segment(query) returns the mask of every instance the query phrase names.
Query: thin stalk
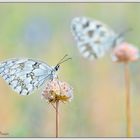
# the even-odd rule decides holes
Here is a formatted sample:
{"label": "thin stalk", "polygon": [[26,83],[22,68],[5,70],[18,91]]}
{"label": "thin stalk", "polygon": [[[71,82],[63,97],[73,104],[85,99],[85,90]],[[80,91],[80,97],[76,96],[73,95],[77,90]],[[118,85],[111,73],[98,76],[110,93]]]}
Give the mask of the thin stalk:
{"label": "thin stalk", "polygon": [[124,67],[125,73],[125,81],[126,95],[126,122],[127,128],[126,126],[127,137],[131,137],[132,136],[132,132],[131,128],[132,130],[131,121],[131,108],[130,93],[130,78],[129,71],[129,67],[128,63],[125,63],[125,69]]}
{"label": "thin stalk", "polygon": [[56,138],[58,138],[59,134],[59,101],[56,101]]}

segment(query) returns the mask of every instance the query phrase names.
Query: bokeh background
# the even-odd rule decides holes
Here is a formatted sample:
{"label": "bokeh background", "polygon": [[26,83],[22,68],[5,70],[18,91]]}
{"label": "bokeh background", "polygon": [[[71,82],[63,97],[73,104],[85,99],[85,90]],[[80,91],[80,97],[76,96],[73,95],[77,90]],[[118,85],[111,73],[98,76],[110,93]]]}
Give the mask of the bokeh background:
{"label": "bokeh background", "polygon": [[[54,65],[67,53],[72,59],[72,60],[62,65],[59,72],[59,78],[64,81],[68,82],[74,89],[74,98],[72,102],[60,105],[60,137],[126,137],[125,99],[124,76],[123,64],[113,63],[109,55],[94,61],[89,61],[82,57],[78,50],[70,29],[70,24],[73,17],[80,16],[85,16],[100,20],[108,25],[118,33],[127,28],[132,28],[133,30],[125,35],[125,39],[139,48],[140,44],[140,3],[0,3],[0,62],[11,58],[26,57],[38,60],[42,60],[50,65]],[[0,131],[3,132],[9,133],[8,137],[55,137],[55,111],[52,106],[43,100],[41,100],[41,89],[40,89],[29,96],[20,96],[13,91],[11,89],[1,77],[0,82]],[[131,101],[133,133],[134,137],[140,137],[140,76],[140,62],[136,62],[130,65],[131,75]],[[0,135],[0,137],[5,137],[4,135]]]}

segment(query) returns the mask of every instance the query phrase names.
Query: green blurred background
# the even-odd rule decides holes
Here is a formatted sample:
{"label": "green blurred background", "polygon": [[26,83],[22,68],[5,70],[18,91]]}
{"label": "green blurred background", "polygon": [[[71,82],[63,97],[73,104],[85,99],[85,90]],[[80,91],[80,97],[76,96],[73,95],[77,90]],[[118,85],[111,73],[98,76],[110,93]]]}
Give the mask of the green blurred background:
{"label": "green blurred background", "polygon": [[[82,57],[78,50],[70,29],[70,24],[73,17],[80,16],[85,16],[100,20],[108,25],[117,32],[120,32],[127,28],[133,28],[133,31],[127,33],[125,37],[127,41],[139,47],[140,43],[140,3],[0,3],[0,62],[11,58],[26,57],[44,61],[50,65],[54,65],[66,54],[72,57],[72,61],[67,62],[60,67],[59,78],[73,86],[74,90],[74,98],[71,103],[61,104],[60,107],[60,137],[126,137],[125,102],[124,73],[123,64],[113,63],[110,58],[110,56],[106,56],[98,60],[92,61],[88,61]],[[9,133],[8,137],[55,137],[55,110],[46,102],[40,98],[41,88],[37,91],[29,96],[20,96],[11,90],[11,89],[1,77],[0,82],[0,131]],[[131,102],[133,130],[133,136],[138,137],[140,136],[140,108],[140,65],[138,61],[137,63],[130,64],[131,74]],[[2,134],[1,137],[5,137]]]}

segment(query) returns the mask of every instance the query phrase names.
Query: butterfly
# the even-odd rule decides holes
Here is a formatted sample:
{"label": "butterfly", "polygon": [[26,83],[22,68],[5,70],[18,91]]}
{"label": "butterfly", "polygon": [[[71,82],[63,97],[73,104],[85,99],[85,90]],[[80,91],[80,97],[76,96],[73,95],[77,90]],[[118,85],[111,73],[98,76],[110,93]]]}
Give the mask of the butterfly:
{"label": "butterfly", "polygon": [[90,60],[96,59],[104,56],[106,52],[107,52],[122,42],[123,42],[122,34],[124,33],[118,34],[116,33],[105,24],[97,20],[92,19],[85,17],[76,17],[72,19],[71,26],[72,33],[77,43],[77,46],[83,57],[87,58]]}
{"label": "butterfly", "polygon": [[21,95],[28,95],[32,93],[32,91],[33,91],[41,86],[47,81],[52,80],[55,78],[57,78],[57,71],[59,70],[60,64],[72,58],[66,58],[67,56],[66,54],[57,64],[55,67],[49,65],[43,62],[30,59],[26,58],[27,59],[11,59],[0,63],[0,74],[3,78],[10,86],[12,89]]}

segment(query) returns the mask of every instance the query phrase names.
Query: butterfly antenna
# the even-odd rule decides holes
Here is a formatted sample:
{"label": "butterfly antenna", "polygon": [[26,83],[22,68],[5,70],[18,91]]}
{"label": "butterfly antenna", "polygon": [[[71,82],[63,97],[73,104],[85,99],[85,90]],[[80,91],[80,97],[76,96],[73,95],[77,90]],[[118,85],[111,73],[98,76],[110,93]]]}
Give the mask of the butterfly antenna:
{"label": "butterfly antenna", "polygon": [[118,37],[119,38],[123,36],[127,33],[133,30],[133,28],[128,28],[126,29],[119,34]]}
{"label": "butterfly antenna", "polygon": [[58,65],[59,65],[73,58],[68,58],[58,63]]}
{"label": "butterfly antenna", "polygon": [[65,57],[69,56],[67,54],[63,56],[64,57],[60,59],[58,63],[59,64],[63,61]]}

